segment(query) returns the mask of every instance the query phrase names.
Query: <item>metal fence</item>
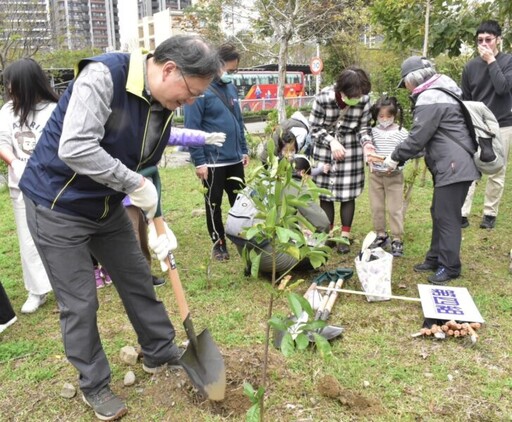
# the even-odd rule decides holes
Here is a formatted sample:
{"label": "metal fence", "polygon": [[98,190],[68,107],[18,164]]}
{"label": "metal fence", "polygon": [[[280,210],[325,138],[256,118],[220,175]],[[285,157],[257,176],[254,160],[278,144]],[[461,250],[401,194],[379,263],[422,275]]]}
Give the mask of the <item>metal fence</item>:
{"label": "metal fence", "polygon": [[[266,110],[275,109],[277,106],[277,98],[263,98],[261,99],[246,99],[240,100],[240,105],[243,112]],[[304,96],[302,97],[286,97],[285,102],[286,106],[290,106],[294,108],[299,108],[309,106],[311,106],[314,98],[313,96]]]}

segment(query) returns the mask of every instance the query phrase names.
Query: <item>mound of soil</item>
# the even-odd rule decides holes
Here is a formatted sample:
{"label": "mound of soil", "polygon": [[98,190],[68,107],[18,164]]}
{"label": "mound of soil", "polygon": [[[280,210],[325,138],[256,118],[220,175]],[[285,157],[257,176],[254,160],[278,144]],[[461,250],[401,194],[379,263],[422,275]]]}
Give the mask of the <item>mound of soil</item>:
{"label": "mound of soil", "polygon": [[[248,382],[256,389],[261,385],[263,364],[264,349],[262,345],[248,349],[239,349],[222,352],[226,370],[226,392],[224,401],[215,402],[204,399],[189,381],[183,370],[171,375],[179,378],[177,383],[159,382],[156,378],[154,384],[146,389],[145,394],[152,394],[155,401],[168,405],[170,400],[187,402],[210,413],[224,417],[244,417],[247,411],[252,405],[249,399],[244,393],[244,383]],[[269,353],[268,372],[281,379],[287,376],[284,357],[276,351],[271,349]],[[266,394],[272,394],[272,383],[268,383]],[[169,376],[168,372],[155,377]]]}
{"label": "mound of soil", "polygon": [[351,413],[357,416],[365,416],[374,415],[382,413],[382,409],[379,402],[368,398],[358,393],[343,388],[340,384],[337,379],[329,375],[321,378],[317,384],[317,389],[320,394],[325,397],[338,400]]}

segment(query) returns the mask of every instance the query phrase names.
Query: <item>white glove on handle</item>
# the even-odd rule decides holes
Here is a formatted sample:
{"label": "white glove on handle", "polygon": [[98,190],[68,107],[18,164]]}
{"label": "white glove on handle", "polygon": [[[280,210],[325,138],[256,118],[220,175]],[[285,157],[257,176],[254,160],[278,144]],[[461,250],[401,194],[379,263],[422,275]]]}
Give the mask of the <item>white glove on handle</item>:
{"label": "white glove on handle", "polygon": [[396,169],[399,163],[400,162],[394,161],[391,157],[391,155],[388,155],[383,162],[384,164],[385,165],[392,171]]}
{"label": "white glove on handle", "polygon": [[158,194],[156,188],[150,179],[144,178],[144,184],[138,188],[128,195],[133,205],[142,209],[146,215],[148,219],[153,218],[156,212],[158,203]]}
{"label": "white glove on handle", "polygon": [[207,133],[205,136],[205,144],[207,145],[211,145],[219,147],[222,147],[224,143],[226,138],[226,134],[221,132],[217,132],[213,133]]}
{"label": "white glove on handle", "polygon": [[166,271],[168,268],[166,259],[169,253],[177,248],[177,240],[174,234],[165,222],[165,227],[166,233],[159,236],[157,236],[156,230],[153,222],[151,222],[148,227],[148,244],[155,254],[160,262],[161,267],[162,271]]}

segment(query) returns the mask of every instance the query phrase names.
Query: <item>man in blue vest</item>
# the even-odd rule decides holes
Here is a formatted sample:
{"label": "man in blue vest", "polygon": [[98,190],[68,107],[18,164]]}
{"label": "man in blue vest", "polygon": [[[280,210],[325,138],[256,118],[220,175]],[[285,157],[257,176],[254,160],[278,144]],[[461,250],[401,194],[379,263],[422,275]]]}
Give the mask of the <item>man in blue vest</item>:
{"label": "man in blue vest", "polygon": [[[157,47],[153,54],[131,53],[110,53],[83,60],[78,65],[78,75],[61,98],[40,139],[19,184],[25,196],[29,227],[44,263],[59,304],[62,335],[67,358],[80,372],[80,386],[84,400],[101,420],[115,420],[127,413],[127,406],[110,389],[111,370],[101,344],[96,318],[98,302],[90,258],[90,252],[108,269],[138,338],[144,357],[143,370],[154,374],[169,365],[177,365],[181,352],[174,343],[175,331],[163,305],[155,296],[150,269],[142,253],[122,203],[125,195],[151,219],[156,210],[158,198],[155,186],[137,172],[147,167],[157,165],[168,142],[173,110],[184,104],[190,104],[207,89],[213,77],[219,73],[221,65],[217,52],[198,36],[182,35],[169,38]],[[168,252],[173,246],[166,234],[159,238],[161,248]]]}

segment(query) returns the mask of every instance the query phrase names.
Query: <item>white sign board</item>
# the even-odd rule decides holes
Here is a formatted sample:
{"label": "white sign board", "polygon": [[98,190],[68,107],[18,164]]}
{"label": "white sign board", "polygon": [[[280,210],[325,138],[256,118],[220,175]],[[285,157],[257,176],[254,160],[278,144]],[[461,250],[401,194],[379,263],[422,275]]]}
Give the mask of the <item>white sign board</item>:
{"label": "white sign board", "polygon": [[425,318],[439,319],[444,320],[455,320],[469,322],[474,322],[485,323],[469,292],[466,288],[460,287],[436,286],[430,285],[418,284],[418,288],[423,311]]}

